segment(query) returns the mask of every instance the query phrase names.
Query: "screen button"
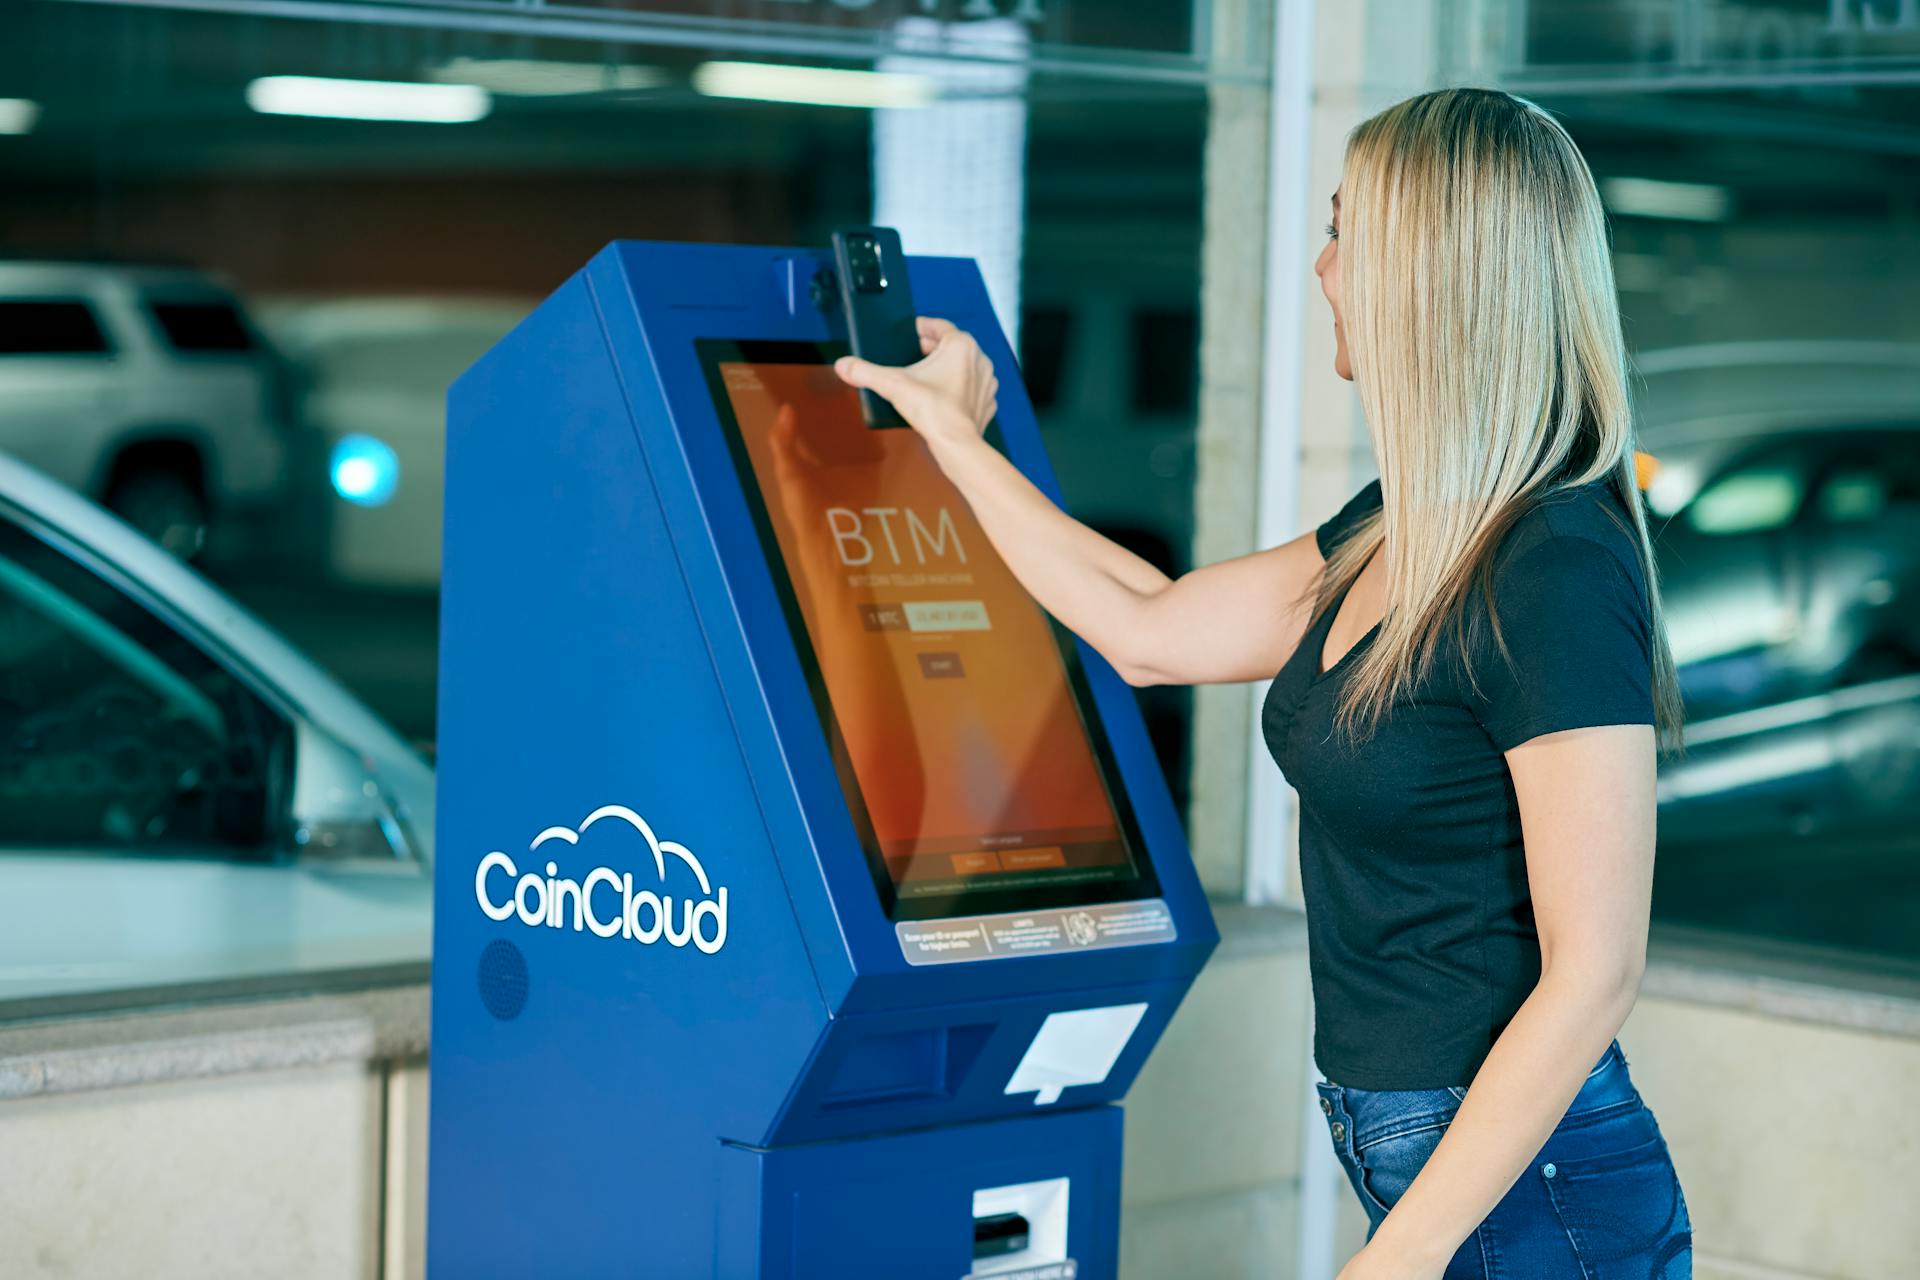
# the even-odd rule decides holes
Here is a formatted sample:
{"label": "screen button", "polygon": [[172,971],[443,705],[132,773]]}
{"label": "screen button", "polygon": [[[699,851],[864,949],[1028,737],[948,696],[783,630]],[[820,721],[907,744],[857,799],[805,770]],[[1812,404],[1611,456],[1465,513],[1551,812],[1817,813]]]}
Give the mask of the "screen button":
{"label": "screen button", "polygon": [[945,601],[909,601],[902,604],[909,629],[916,632],[937,631],[986,631],[991,629],[985,602],[978,600],[949,600]]}
{"label": "screen button", "polygon": [[950,651],[916,654],[924,677],[932,679],[963,678],[965,674],[959,653]]}
{"label": "screen button", "polygon": [[1035,847],[1003,850],[999,855],[1002,867],[1007,871],[1061,868],[1067,865],[1064,851],[1056,846]]}
{"label": "screen button", "polygon": [[975,875],[992,873],[1000,871],[1002,866],[999,856],[992,850],[951,854],[953,872],[958,875]]}

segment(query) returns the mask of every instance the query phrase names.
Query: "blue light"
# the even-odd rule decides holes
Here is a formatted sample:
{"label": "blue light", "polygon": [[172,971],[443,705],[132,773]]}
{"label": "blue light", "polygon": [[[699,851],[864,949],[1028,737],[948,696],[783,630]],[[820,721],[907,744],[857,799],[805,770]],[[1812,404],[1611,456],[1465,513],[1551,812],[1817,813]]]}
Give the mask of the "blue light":
{"label": "blue light", "polygon": [[391,447],[377,438],[360,434],[351,434],[341,438],[333,448],[330,461],[330,475],[334,489],[341,498],[361,506],[372,507],[382,505],[391,499],[398,486],[400,468],[397,456]]}

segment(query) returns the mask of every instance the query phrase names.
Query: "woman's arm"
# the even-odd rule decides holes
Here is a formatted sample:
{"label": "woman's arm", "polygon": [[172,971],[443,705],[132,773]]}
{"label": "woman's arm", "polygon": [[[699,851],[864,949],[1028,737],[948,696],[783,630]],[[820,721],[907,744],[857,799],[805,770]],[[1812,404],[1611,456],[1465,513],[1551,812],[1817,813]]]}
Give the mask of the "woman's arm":
{"label": "woman's arm", "polygon": [[1542,960],[1541,979],[1492,1048],[1438,1148],[1366,1246],[1341,1273],[1341,1279],[1440,1277],[1451,1256],[1497,1204],[1546,1142],[1590,1071],[1617,1033],[1635,1000],[1644,963],[1655,843],[1655,738],[1652,726],[1628,724],[1566,730],[1537,737],[1506,752],[1518,800]]}
{"label": "woman's arm", "polygon": [[844,380],[883,395],[927,442],[938,464],[966,499],[1002,559],[1041,606],[1100,652],[1130,684],[1243,682],[1272,675],[1286,661],[1305,629],[1307,592],[1322,562],[1311,533],[1272,549],[1199,569],[1174,579],[1063,512],[981,436],[996,409],[997,378],[971,337],[945,321],[922,317],[919,324],[925,359],[907,369],[881,366],[847,356],[836,367]]}

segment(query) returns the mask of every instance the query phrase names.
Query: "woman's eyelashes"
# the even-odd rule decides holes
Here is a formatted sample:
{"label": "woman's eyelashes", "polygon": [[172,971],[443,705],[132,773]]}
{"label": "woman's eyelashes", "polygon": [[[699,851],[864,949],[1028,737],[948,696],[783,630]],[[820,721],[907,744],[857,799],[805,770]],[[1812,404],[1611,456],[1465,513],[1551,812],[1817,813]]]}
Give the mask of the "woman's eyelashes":
{"label": "woman's eyelashes", "polygon": [[1325,226],[1325,232],[1328,238],[1334,240],[1338,240],[1338,231],[1336,226],[1331,222]]}

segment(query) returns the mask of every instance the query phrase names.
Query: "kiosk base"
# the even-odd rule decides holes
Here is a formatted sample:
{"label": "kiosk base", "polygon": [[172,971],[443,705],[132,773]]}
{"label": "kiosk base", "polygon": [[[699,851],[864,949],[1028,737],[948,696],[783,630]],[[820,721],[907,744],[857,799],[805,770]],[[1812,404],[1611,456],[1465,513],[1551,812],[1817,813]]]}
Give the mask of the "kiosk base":
{"label": "kiosk base", "polygon": [[872,1138],[768,1149],[728,1146],[722,1161],[715,1275],[725,1280],[751,1276],[763,1280],[961,1280],[991,1276],[1006,1280],[1108,1280],[1116,1275],[1124,1118],[1116,1106],[1098,1107]]}

